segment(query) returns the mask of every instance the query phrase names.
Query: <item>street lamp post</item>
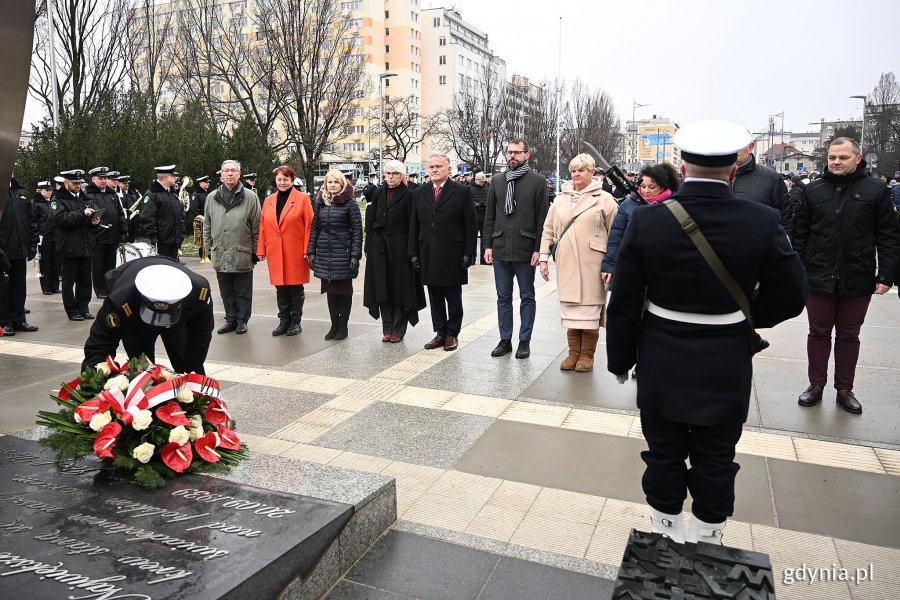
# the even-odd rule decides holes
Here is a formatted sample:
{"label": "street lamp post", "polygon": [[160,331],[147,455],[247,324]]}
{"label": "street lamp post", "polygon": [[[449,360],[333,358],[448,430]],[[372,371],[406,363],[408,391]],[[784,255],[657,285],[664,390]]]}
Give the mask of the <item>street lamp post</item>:
{"label": "street lamp post", "polygon": [[864,155],[865,124],[866,102],[867,96],[863,95],[854,95],[849,98],[854,99],[858,99],[862,100],[862,125],[860,143],[860,154]]}
{"label": "street lamp post", "polygon": [[639,108],[649,106],[649,104],[641,104],[635,101],[634,100],[633,107],[631,124],[632,128],[632,154],[631,169],[632,171],[636,170],[637,162],[637,151],[636,136],[637,128],[635,122],[635,114],[636,108]]}
{"label": "street lamp post", "polygon": [[398,75],[395,73],[386,72],[379,75],[379,121],[380,119],[379,128],[379,184],[383,177],[384,164],[383,155],[383,139],[384,117],[383,107],[384,101],[384,94],[383,90],[384,84],[384,80]]}

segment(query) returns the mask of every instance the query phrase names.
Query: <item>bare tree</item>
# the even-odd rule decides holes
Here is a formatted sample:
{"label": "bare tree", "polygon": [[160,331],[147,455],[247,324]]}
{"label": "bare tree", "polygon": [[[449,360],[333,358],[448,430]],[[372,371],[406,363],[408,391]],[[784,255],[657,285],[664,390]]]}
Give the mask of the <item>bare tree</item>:
{"label": "bare tree", "polygon": [[37,24],[30,91],[46,108],[48,113],[52,110],[54,93],[57,97],[62,114],[69,116],[79,115],[99,105],[119,88],[126,70],[125,47],[127,40],[117,33],[123,30],[129,14],[129,0],[62,0],[55,3],[53,26],[57,40],[56,53],[57,87],[53,89],[50,57],[45,16]]}
{"label": "bare tree", "polygon": [[532,155],[529,161],[532,167],[547,175],[556,173],[556,143],[557,121],[559,117],[559,86],[564,86],[563,82],[555,80],[553,82],[543,81],[541,85],[542,91],[541,102],[535,105],[529,105],[519,117],[521,128],[521,132],[511,132],[511,136],[520,133],[532,148]]}
{"label": "bare tree", "polygon": [[288,147],[295,149],[301,160],[301,169],[308,189],[312,189],[316,169],[326,153],[335,153],[335,143],[344,136],[353,119],[351,109],[356,101],[367,96],[371,86],[364,72],[364,61],[360,52],[363,39],[353,35],[349,21],[343,18],[340,3],[334,0],[268,0],[265,11],[257,11],[258,25],[268,53],[272,56],[274,68],[285,77],[279,92],[286,100],[281,112]]}
{"label": "bare tree", "polygon": [[[176,19],[173,11],[159,12],[154,0],[134,0],[134,6],[129,12],[125,24],[126,53],[127,59],[126,63],[132,84],[150,106],[162,108],[176,104],[177,90],[176,66],[173,57],[177,54],[175,44],[177,38],[174,28]],[[156,116],[157,110],[151,111],[152,129],[155,133],[157,123]]]}
{"label": "bare tree", "polygon": [[463,160],[467,159],[473,168],[491,172],[507,140],[509,109],[507,98],[506,82],[497,79],[490,65],[484,65],[482,75],[474,79],[472,85],[466,85],[456,92],[453,106],[441,112],[440,116],[441,120],[439,138],[443,146],[453,151]]}
{"label": "bare tree", "polygon": [[575,80],[569,93],[569,99],[565,108],[565,134],[561,142],[561,155],[571,158],[584,151],[584,141],[589,142],[596,147],[603,156],[609,158],[618,156],[623,137],[620,127],[620,122],[611,98],[606,92],[600,89],[592,90],[580,80]]}
{"label": "bare tree", "polygon": [[383,132],[384,138],[383,150],[386,159],[396,159],[402,161],[415,151],[416,146],[422,143],[426,137],[430,137],[438,131],[441,120],[438,115],[421,115],[414,95],[403,96],[385,97],[383,101],[384,117],[380,118],[378,105],[370,108],[369,117],[374,123],[370,130],[370,134],[374,136]]}
{"label": "bare tree", "polygon": [[900,88],[893,72],[888,72],[881,75],[879,82],[867,99],[865,143],[864,153],[874,152],[878,157],[877,170],[883,173],[892,173],[900,167]]}

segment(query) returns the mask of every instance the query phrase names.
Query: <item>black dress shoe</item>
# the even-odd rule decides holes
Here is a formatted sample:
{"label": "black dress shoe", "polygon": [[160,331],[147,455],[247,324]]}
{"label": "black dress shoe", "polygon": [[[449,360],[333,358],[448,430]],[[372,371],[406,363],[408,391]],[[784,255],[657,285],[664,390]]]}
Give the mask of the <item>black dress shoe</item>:
{"label": "black dress shoe", "polygon": [[31,313],[30,309],[26,308],[24,310],[24,314],[29,314]]}
{"label": "black dress shoe", "polygon": [[239,321],[236,326],[235,330],[236,334],[246,334],[248,330],[248,326],[245,322]]}
{"label": "black dress shoe", "polygon": [[524,359],[530,356],[530,341],[520,341],[515,354],[515,358],[520,359]]}
{"label": "black dress shoe", "polygon": [[42,291],[43,295],[51,295],[55,292],[51,291]]}
{"label": "black dress shoe", "polygon": [[2,326],[3,334],[1,334],[5,337],[10,337],[15,336],[15,330],[13,326],[9,325],[10,326]]}
{"label": "black dress shoe", "polygon": [[217,334],[226,334],[235,331],[237,328],[237,324],[234,322],[226,322],[226,324],[221,327],[217,330]]}
{"label": "black dress shoe", "polygon": [[83,321],[86,319],[80,314],[69,315],[69,320],[76,321]]}
{"label": "black dress shoe", "polygon": [[862,414],[862,407],[851,390],[838,390],[837,392],[836,401],[839,406],[846,411],[855,414]]}
{"label": "black dress shoe", "polygon": [[822,386],[811,384],[805,391],[801,393],[798,399],[798,405],[806,407],[811,407],[816,405],[822,400],[823,388]]}
{"label": "black dress shoe", "polygon": [[499,357],[507,354],[512,352],[512,348],[511,341],[502,339],[492,351],[491,354],[492,357]]}
{"label": "black dress shoe", "polygon": [[26,332],[34,332],[39,330],[39,327],[30,324],[26,322],[21,322],[17,323],[14,323],[13,326],[16,330]]}
{"label": "black dress shoe", "polygon": [[86,312],[81,314],[85,320],[92,320],[95,318],[93,314],[89,312]]}

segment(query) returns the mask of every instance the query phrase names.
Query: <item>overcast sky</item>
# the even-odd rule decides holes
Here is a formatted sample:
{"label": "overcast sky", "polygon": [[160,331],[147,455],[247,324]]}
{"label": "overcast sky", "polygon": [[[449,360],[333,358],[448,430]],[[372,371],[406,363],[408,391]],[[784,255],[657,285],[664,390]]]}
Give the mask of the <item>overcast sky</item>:
{"label": "overcast sky", "polygon": [[784,112],[785,131],[819,130],[809,122],[861,117],[861,102],[848,96],[870,94],[882,72],[892,71],[900,78],[900,33],[897,0],[741,0],[520,0],[516,2],[476,0],[422,0],[422,7],[456,6],[466,20],[488,34],[491,49],[507,62],[508,76],[518,72],[536,83],[555,77],[558,69],[559,20],[562,16],[562,76],[567,82],[577,77],[609,92],[623,122],[632,118],[632,102],[650,105],[636,110],[637,119],[655,115],[673,118],[679,125],[705,118],[722,118],[741,123],[753,132],[766,130],[769,115]]}

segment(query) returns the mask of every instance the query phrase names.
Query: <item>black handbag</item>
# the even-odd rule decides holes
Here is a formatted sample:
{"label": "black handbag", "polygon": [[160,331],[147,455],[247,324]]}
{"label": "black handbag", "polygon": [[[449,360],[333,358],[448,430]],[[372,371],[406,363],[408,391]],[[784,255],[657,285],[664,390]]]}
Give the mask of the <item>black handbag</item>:
{"label": "black handbag", "polygon": [[751,340],[755,354],[769,347],[770,343],[757,333],[747,297],[712,248],[694,220],[677,200],[670,199],[663,202],[678,221],[682,229],[692,242],[720,281],[738,305],[750,326]]}

